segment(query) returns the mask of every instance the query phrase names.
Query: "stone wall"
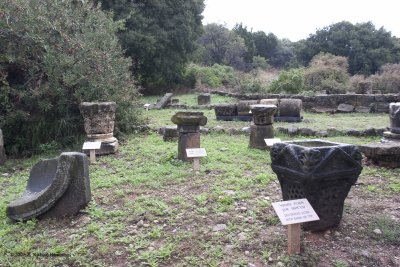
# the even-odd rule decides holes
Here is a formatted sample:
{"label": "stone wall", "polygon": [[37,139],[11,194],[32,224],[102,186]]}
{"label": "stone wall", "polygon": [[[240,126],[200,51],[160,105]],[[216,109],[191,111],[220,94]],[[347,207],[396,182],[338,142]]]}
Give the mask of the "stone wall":
{"label": "stone wall", "polygon": [[219,91],[213,91],[210,93],[221,95],[229,96],[244,100],[255,100],[275,98],[281,99],[288,98],[292,98],[301,99],[303,102],[303,110],[310,110],[314,108],[336,109],[341,104],[348,104],[354,106],[356,111],[359,109],[367,110],[371,112],[389,112],[389,104],[393,102],[400,102],[400,94],[342,94],[324,95],[310,96],[283,94],[237,94]]}

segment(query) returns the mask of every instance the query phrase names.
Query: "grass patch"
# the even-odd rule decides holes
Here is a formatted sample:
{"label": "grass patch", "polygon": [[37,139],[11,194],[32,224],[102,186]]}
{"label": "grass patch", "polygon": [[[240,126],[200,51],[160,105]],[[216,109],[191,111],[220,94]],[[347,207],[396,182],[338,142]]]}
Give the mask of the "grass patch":
{"label": "grass patch", "polygon": [[[396,245],[400,245],[400,223],[392,219],[385,215],[383,216],[375,219],[370,225],[369,229],[372,237],[376,240],[390,244]],[[375,229],[379,229],[381,232],[380,234],[373,232]]]}

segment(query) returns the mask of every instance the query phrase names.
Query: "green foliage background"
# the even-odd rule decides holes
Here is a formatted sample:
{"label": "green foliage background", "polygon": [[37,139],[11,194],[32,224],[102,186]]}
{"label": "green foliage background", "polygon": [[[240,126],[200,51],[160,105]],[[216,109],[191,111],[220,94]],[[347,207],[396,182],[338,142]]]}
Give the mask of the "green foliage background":
{"label": "green foliage background", "polygon": [[186,65],[192,52],[195,50],[197,38],[201,35],[203,29],[202,24],[202,14],[204,7],[204,0],[198,0],[97,0],[105,10],[113,10],[115,20],[125,19],[126,23],[126,30],[119,30],[119,36],[123,47],[126,51],[126,55],[131,57],[133,61],[133,72],[137,80],[142,84],[145,89],[143,93],[147,94],[164,91],[169,88],[172,88],[181,82],[182,77]]}
{"label": "green foliage background", "polygon": [[69,0],[61,1],[44,0],[39,2],[26,0],[2,0],[0,6],[0,126],[3,130],[7,151],[12,154],[25,154],[39,151],[42,144],[57,142],[62,145],[70,145],[83,131],[83,121],[78,109],[79,103],[85,101],[117,101],[117,131],[129,132],[138,117],[134,106],[138,93],[130,74],[130,59],[124,57],[115,33],[123,27],[123,23],[113,21],[111,17],[89,2]]}

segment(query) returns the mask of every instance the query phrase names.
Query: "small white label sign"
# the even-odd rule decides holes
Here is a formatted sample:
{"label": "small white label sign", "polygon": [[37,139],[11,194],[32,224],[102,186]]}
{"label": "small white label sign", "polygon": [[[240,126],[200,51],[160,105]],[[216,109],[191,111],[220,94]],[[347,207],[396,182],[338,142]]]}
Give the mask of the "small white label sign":
{"label": "small white label sign", "polygon": [[276,143],[281,142],[281,139],[279,138],[267,138],[269,139],[264,139],[265,142],[267,146],[272,146]]}
{"label": "small white label sign", "polygon": [[295,224],[300,223],[319,220],[318,216],[306,198],[302,199],[285,201],[272,203],[272,205],[280,220],[283,225]]}
{"label": "small white label sign", "polygon": [[87,150],[100,149],[101,145],[101,142],[85,142],[83,145],[82,149],[85,150]]}
{"label": "small white label sign", "polygon": [[186,149],[186,153],[188,158],[193,158],[206,157],[207,155],[205,148],[193,148],[189,149]]}

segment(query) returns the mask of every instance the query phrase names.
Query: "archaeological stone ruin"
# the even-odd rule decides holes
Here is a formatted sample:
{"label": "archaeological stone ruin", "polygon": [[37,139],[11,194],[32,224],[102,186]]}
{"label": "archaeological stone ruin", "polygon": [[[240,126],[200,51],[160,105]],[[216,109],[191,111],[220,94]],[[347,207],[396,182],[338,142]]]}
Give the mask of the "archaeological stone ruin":
{"label": "archaeological stone ruin", "polygon": [[171,119],[172,122],[177,125],[178,135],[178,159],[185,161],[189,161],[186,154],[186,148],[200,148],[200,126],[204,126],[207,122],[207,117],[203,116],[203,112],[177,112]]}
{"label": "archaeological stone ruin", "polygon": [[84,128],[87,135],[87,141],[94,142],[101,142],[101,148],[96,151],[96,155],[103,155],[116,153],[118,149],[118,140],[113,136],[116,106],[116,102],[82,102],[79,107],[81,113],[84,119]]}
{"label": "archaeological stone ruin", "polygon": [[307,198],[319,217],[320,221],[305,222],[302,226],[305,230],[320,231],[339,225],[342,217],[344,202],[350,190],[351,186],[355,184],[362,170],[362,156],[357,146],[346,144],[342,144],[314,139],[316,140],[310,140],[279,142],[274,144],[271,151],[272,169],[276,174],[281,185],[283,200],[292,200],[296,199]]}
{"label": "archaeological stone ruin", "polygon": [[234,104],[221,104],[215,105],[214,109],[216,116],[216,120],[233,121],[231,120],[252,121],[252,115],[250,111],[252,105],[261,104],[273,105],[278,106],[274,117],[274,121],[295,122],[300,122],[303,118],[301,114],[302,110],[302,100],[298,99],[280,99],[275,98],[271,99],[251,100],[241,100]]}
{"label": "archaeological stone ruin", "polygon": [[13,201],[7,206],[6,213],[10,219],[18,221],[24,221],[33,218],[43,219],[44,218],[59,218],[65,216],[71,216],[76,214],[87,205],[91,198],[89,174],[89,162],[88,158],[85,154],[76,152],[64,152],[57,158],[45,160],[41,160],[32,167],[25,192],[17,199]]}
{"label": "archaeological stone ruin", "polygon": [[202,94],[198,95],[197,100],[198,101],[198,105],[209,105],[211,102],[211,95],[207,93]]}
{"label": "archaeological stone ruin", "polygon": [[266,144],[264,140],[265,139],[274,137],[274,128],[273,130],[274,115],[277,109],[275,105],[256,104],[251,106],[252,122],[250,129],[250,135],[249,148],[266,149]]}
{"label": "archaeological stone ruin", "polygon": [[367,159],[369,163],[384,167],[393,168],[400,168],[400,102],[395,103],[390,103],[389,107],[389,111],[390,125],[389,130],[384,132],[382,141],[368,144],[360,146],[360,149]]}

